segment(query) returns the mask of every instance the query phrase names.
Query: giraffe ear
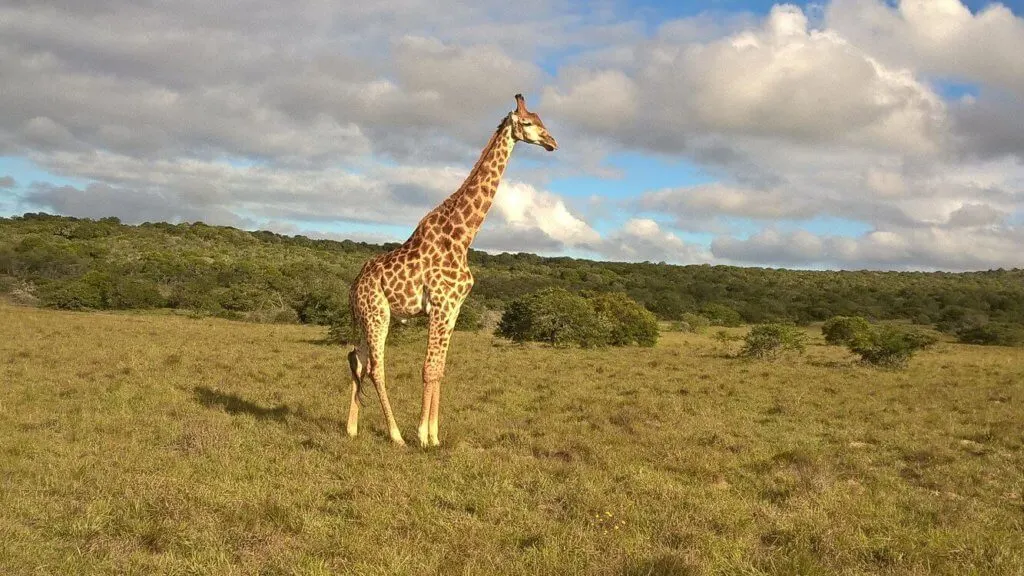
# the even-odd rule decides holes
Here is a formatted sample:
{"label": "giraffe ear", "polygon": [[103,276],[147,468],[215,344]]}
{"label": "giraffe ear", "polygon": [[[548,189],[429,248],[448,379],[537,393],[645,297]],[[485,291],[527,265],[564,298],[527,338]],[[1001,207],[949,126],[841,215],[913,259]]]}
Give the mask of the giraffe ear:
{"label": "giraffe ear", "polygon": [[517,105],[517,113],[523,114],[527,112],[526,104],[522,94],[516,94],[515,98]]}

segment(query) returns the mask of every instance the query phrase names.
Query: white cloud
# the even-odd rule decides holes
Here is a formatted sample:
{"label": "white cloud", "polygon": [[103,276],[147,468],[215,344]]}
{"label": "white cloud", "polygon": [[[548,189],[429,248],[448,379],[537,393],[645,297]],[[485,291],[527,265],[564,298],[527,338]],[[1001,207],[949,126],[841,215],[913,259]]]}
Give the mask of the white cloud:
{"label": "white cloud", "polygon": [[610,235],[592,248],[603,256],[612,260],[623,261],[649,261],[679,264],[704,263],[710,261],[710,254],[703,246],[686,242],[674,234],[661,229],[660,225],[653,220],[644,218],[635,218],[626,221],[620,229]]}
{"label": "white cloud", "polygon": [[941,227],[932,227],[887,231],[876,230],[860,236],[816,235],[806,231],[782,232],[769,227],[746,239],[726,236],[716,238],[711,248],[715,258],[741,264],[766,264],[782,266],[885,269],[915,269],[970,270],[1024,267],[1024,255],[1017,248],[1024,239],[1024,230],[1009,225],[954,230]]}
{"label": "white cloud", "polygon": [[709,224],[708,219],[720,216],[731,216],[755,219],[806,218],[816,215],[823,208],[804,202],[792,203],[795,194],[784,189],[761,190],[715,184],[708,184],[648,192],[638,197],[637,206],[643,210],[671,214],[690,227],[697,226],[701,223]]}
{"label": "white cloud", "polygon": [[1024,19],[1016,16],[1006,6],[993,2],[974,14],[959,0],[902,0],[894,7],[881,0],[832,0],[826,16],[828,24],[853,42],[870,47],[881,58],[897,66],[911,67],[927,74],[983,83],[1024,95],[1024,40]]}
{"label": "white cloud", "polygon": [[946,110],[940,98],[906,70],[888,68],[832,30],[809,30],[806,16],[795,6],[776,6],[760,27],[747,29],[712,41],[675,43],[666,37],[637,48],[635,63],[630,70],[602,69],[565,71],[560,77],[560,86],[545,91],[545,103],[577,120],[583,130],[620,141],[628,145],[671,153],[686,151],[694,137],[728,133],[739,137],[769,137],[796,142],[822,142],[837,145],[857,145],[908,154],[934,153],[941,145]]}
{"label": "white cloud", "polygon": [[[484,249],[515,251],[528,251],[523,246],[537,245],[539,251],[549,252],[553,249],[584,247],[599,241],[600,237],[587,223],[572,213],[560,197],[526,183],[506,180],[502,182],[496,195],[491,213],[485,223],[477,240],[477,245]],[[513,243],[513,239],[521,240],[518,245]]]}

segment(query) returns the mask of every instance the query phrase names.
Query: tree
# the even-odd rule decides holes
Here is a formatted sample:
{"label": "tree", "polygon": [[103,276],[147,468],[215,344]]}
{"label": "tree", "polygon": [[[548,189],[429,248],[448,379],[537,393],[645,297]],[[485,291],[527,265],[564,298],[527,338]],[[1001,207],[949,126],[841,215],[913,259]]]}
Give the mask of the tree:
{"label": "tree", "polygon": [[858,316],[849,317],[845,316],[835,316],[826,321],[822,327],[822,333],[826,342],[832,345],[843,345],[848,344],[860,336],[871,330],[871,326],[869,322],[862,317]]}
{"label": "tree", "polygon": [[514,300],[508,306],[499,323],[497,334],[515,342],[534,341],[544,342],[556,346],[566,346],[572,344],[577,344],[583,347],[601,346],[607,343],[610,331],[609,325],[603,322],[586,299],[559,288],[548,288]]}
{"label": "tree", "polygon": [[648,310],[622,292],[593,293],[587,299],[602,323],[608,326],[608,343],[614,346],[624,346],[634,344],[650,347],[656,344],[659,333],[657,318]]}

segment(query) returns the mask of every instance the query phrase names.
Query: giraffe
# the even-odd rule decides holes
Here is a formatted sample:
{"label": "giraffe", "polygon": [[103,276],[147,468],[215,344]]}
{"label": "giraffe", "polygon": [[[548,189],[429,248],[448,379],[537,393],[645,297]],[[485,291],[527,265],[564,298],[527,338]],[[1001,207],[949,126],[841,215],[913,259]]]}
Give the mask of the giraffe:
{"label": "giraffe", "polygon": [[527,110],[524,98],[516,94],[516,108],[503,119],[483,150],[479,159],[460,188],[425,216],[405,243],[391,251],[377,256],[365,263],[353,282],[350,292],[350,306],[355,327],[360,331],[360,341],[348,355],[352,384],[347,430],[349,436],[357,436],[362,382],[367,376],[373,381],[393,443],[405,445],[387,396],[384,357],[385,343],[391,317],[404,318],[420,315],[428,316],[428,346],[423,368],[423,395],[418,437],[421,446],[439,446],[438,432],[440,389],[451,335],[462,304],[472,289],[474,280],[468,265],[468,251],[490,208],[515,143],[520,141],[541,146],[548,151],[557,150],[557,144],[537,115]]}

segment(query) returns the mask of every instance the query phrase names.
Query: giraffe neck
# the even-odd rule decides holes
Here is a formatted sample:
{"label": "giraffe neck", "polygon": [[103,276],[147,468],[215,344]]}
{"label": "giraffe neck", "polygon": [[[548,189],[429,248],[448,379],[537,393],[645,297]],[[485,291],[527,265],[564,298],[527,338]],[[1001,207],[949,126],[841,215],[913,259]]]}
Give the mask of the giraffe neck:
{"label": "giraffe neck", "polygon": [[499,126],[485,147],[478,160],[460,188],[450,196],[435,210],[439,212],[444,230],[448,230],[450,224],[452,232],[448,235],[453,239],[453,245],[468,249],[479,230],[491,206],[515,143],[512,133],[512,122],[508,116]]}

